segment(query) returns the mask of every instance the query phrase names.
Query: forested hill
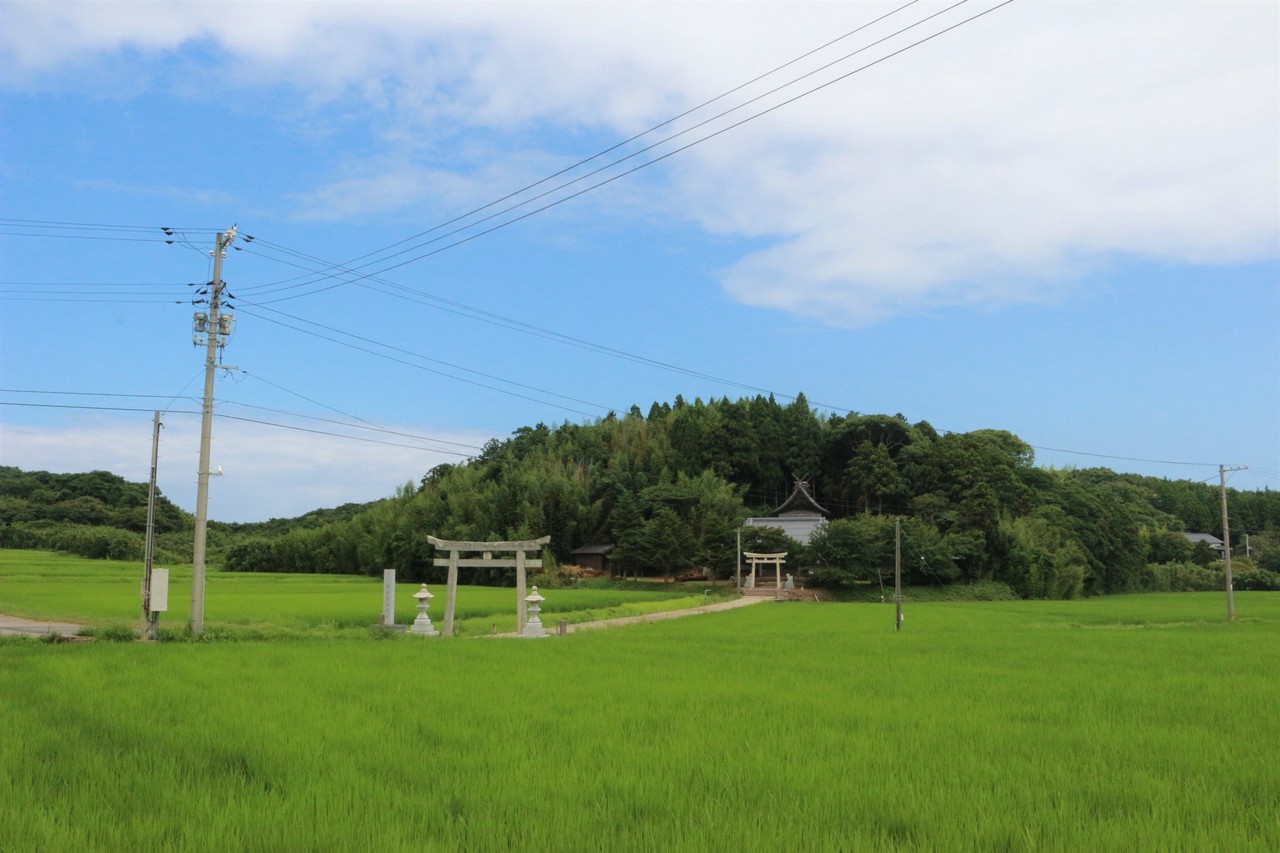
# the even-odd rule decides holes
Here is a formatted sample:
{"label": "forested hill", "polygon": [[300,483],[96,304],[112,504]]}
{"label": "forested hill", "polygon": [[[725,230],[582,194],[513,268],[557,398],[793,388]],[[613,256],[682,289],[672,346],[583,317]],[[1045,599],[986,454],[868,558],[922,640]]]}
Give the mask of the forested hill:
{"label": "forested hill", "polygon": [[[141,559],[147,522],[148,484],[131,482],[107,471],[66,474],[24,470],[9,466],[0,466],[0,547],[59,550],[94,558]],[[190,561],[192,517],[158,493],[154,520],[158,541],[166,548],[165,559]]]}
{"label": "forested hill", "polygon": [[[130,482],[119,476],[105,471],[65,474],[36,471],[28,472],[15,467],[0,466],[0,523],[7,524],[26,522],[61,522],[83,525],[112,527],[139,532],[145,531],[147,519],[148,484]],[[156,529],[161,532],[175,531],[191,526],[191,517],[158,492],[155,519]]]}
{"label": "forested hill", "polygon": [[[873,579],[892,561],[892,517],[902,518],[910,582],[939,583],[986,579],[1006,582],[1024,596],[1064,596],[1156,588],[1211,586],[1222,578],[1206,548],[1195,553],[1180,531],[1221,534],[1219,490],[1207,484],[1124,475],[1102,468],[1055,471],[1035,467],[1032,447],[1005,430],[941,434],[925,422],[911,423],[900,415],[826,415],[812,410],[802,396],[784,405],[770,398],[666,403],[589,423],[520,428],[507,441],[491,441],[477,458],[464,464],[439,466],[387,499],[339,521],[240,540],[227,549],[227,568],[239,570],[379,572],[390,567],[413,579],[433,576],[428,535],[467,540],[520,539],[551,535],[551,552],[562,562],[581,544],[615,543],[614,563],[634,572],[671,575],[703,566],[724,576],[734,566],[736,531],[746,517],[766,514],[784,500],[801,477],[833,518],[809,550],[789,545],[789,565],[812,567],[819,582],[845,586]],[[1280,556],[1280,492],[1230,492],[1233,541],[1250,532],[1252,553]],[[1246,586],[1254,566],[1246,560],[1239,567]],[[747,530],[748,546],[761,533]],[[1271,582],[1264,571],[1255,583]]]}
{"label": "forested hill", "polygon": [[[148,484],[132,482],[107,471],[64,474],[0,466],[0,547],[61,550],[93,558],[142,559],[147,518]],[[349,519],[368,508],[369,504],[347,504],[333,509],[317,509],[293,519],[278,519],[250,524],[209,523],[210,559],[216,559],[229,544],[243,537],[282,535],[293,529],[318,527]],[[194,518],[158,492],[154,522],[161,559],[173,562],[191,562]]]}

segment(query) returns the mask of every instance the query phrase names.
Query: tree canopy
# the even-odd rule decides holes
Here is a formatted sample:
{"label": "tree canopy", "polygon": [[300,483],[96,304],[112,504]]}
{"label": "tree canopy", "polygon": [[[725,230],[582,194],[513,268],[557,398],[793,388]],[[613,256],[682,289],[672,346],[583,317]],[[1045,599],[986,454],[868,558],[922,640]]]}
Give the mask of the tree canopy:
{"label": "tree canopy", "polygon": [[[673,577],[694,569],[728,578],[734,570],[737,533],[746,517],[767,515],[787,498],[797,477],[805,477],[815,498],[833,514],[809,548],[789,546],[788,566],[812,569],[815,581],[839,587],[880,582],[892,564],[892,517],[902,520],[904,571],[910,584],[997,580],[1027,597],[1065,597],[1152,588],[1173,578],[1203,577],[1182,531],[1222,534],[1218,489],[1212,485],[1116,473],[1102,468],[1055,470],[1036,467],[1033,448],[1006,430],[940,433],[925,421],[912,423],[901,414],[824,414],[799,395],[786,405],[771,397],[663,402],[586,423],[536,424],[489,443],[466,463],[437,466],[384,500],[252,525],[214,525],[215,553],[230,570],[363,573],[375,575],[390,567],[408,578],[434,578],[428,535],[463,540],[520,539],[551,535],[550,556],[563,563],[581,545],[613,543],[615,571]],[[9,546],[34,524],[110,526],[137,532],[139,507],[145,523],[145,488],[104,473],[50,475],[3,467],[0,471],[0,544]],[[1251,533],[1251,553],[1261,559],[1280,551],[1280,493],[1228,491],[1234,540]],[[164,530],[182,531],[190,518],[164,501]]]}

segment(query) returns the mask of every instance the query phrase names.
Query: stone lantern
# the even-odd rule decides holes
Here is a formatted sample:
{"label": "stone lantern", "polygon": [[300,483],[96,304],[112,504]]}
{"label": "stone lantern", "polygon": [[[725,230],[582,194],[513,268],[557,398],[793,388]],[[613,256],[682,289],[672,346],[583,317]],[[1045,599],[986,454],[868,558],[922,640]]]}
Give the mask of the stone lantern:
{"label": "stone lantern", "polygon": [[434,597],[427,589],[426,585],[422,584],[421,589],[412,596],[417,600],[417,606],[418,614],[413,623],[407,630],[407,632],[423,636],[438,636],[439,632],[434,628],[427,611],[430,600]]}
{"label": "stone lantern", "polygon": [[527,613],[527,621],[524,629],[520,636],[524,638],[543,638],[548,636],[545,631],[539,617],[541,603],[546,599],[539,594],[537,586],[533,586],[531,594],[525,598]]}

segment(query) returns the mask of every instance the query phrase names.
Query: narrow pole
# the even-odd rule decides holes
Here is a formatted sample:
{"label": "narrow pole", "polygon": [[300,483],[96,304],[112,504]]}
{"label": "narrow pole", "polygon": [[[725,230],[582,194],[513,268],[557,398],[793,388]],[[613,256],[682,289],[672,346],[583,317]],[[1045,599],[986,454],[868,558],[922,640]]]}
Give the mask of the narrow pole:
{"label": "narrow pole", "polygon": [[895,630],[900,631],[903,619],[902,615],[901,594],[901,536],[900,519],[895,519],[895,587],[894,598],[896,611],[895,624]]}
{"label": "narrow pole", "polygon": [[214,380],[220,329],[219,311],[223,283],[221,279],[222,258],[226,248],[235,238],[234,226],[229,232],[217,232],[213,257],[213,279],[210,290],[210,308],[208,318],[200,452],[198,473],[193,558],[192,592],[189,625],[191,632],[197,636],[203,633],[204,619],[208,496]]}
{"label": "narrow pole", "polygon": [[442,633],[443,637],[454,637],[453,630],[457,593],[459,552],[451,549],[448,560],[445,611]]}
{"label": "narrow pole", "polygon": [[518,632],[522,634],[528,622],[526,598],[527,594],[527,580],[526,557],[524,550],[517,550],[515,559],[517,574],[516,584],[517,588],[517,616]]}
{"label": "narrow pole", "polygon": [[1227,469],[1220,464],[1220,477],[1221,499],[1225,564],[1225,584],[1227,603],[1227,612],[1228,620],[1234,622],[1235,618],[1231,553],[1225,473]]}
{"label": "narrow pole", "polygon": [[742,584],[742,567],[741,563],[742,549],[741,543],[742,527],[736,529],[737,539],[737,549],[735,575],[735,585],[740,591]]}
{"label": "narrow pole", "polygon": [[161,425],[161,412],[155,411],[154,416],[150,474],[144,552],[144,574],[142,590],[142,631],[144,639],[155,640],[158,615],[150,610],[154,544],[155,505],[158,458],[158,448]]}

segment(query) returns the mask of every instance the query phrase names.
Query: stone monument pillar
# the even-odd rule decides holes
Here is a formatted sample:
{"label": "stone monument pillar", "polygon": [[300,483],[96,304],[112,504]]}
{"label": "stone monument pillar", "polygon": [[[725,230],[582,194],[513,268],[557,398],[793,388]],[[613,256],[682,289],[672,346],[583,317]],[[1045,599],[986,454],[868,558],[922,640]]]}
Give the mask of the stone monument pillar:
{"label": "stone monument pillar", "polygon": [[392,569],[383,571],[383,592],[382,627],[387,628],[394,627],[395,623],[394,607],[396,570]]}

